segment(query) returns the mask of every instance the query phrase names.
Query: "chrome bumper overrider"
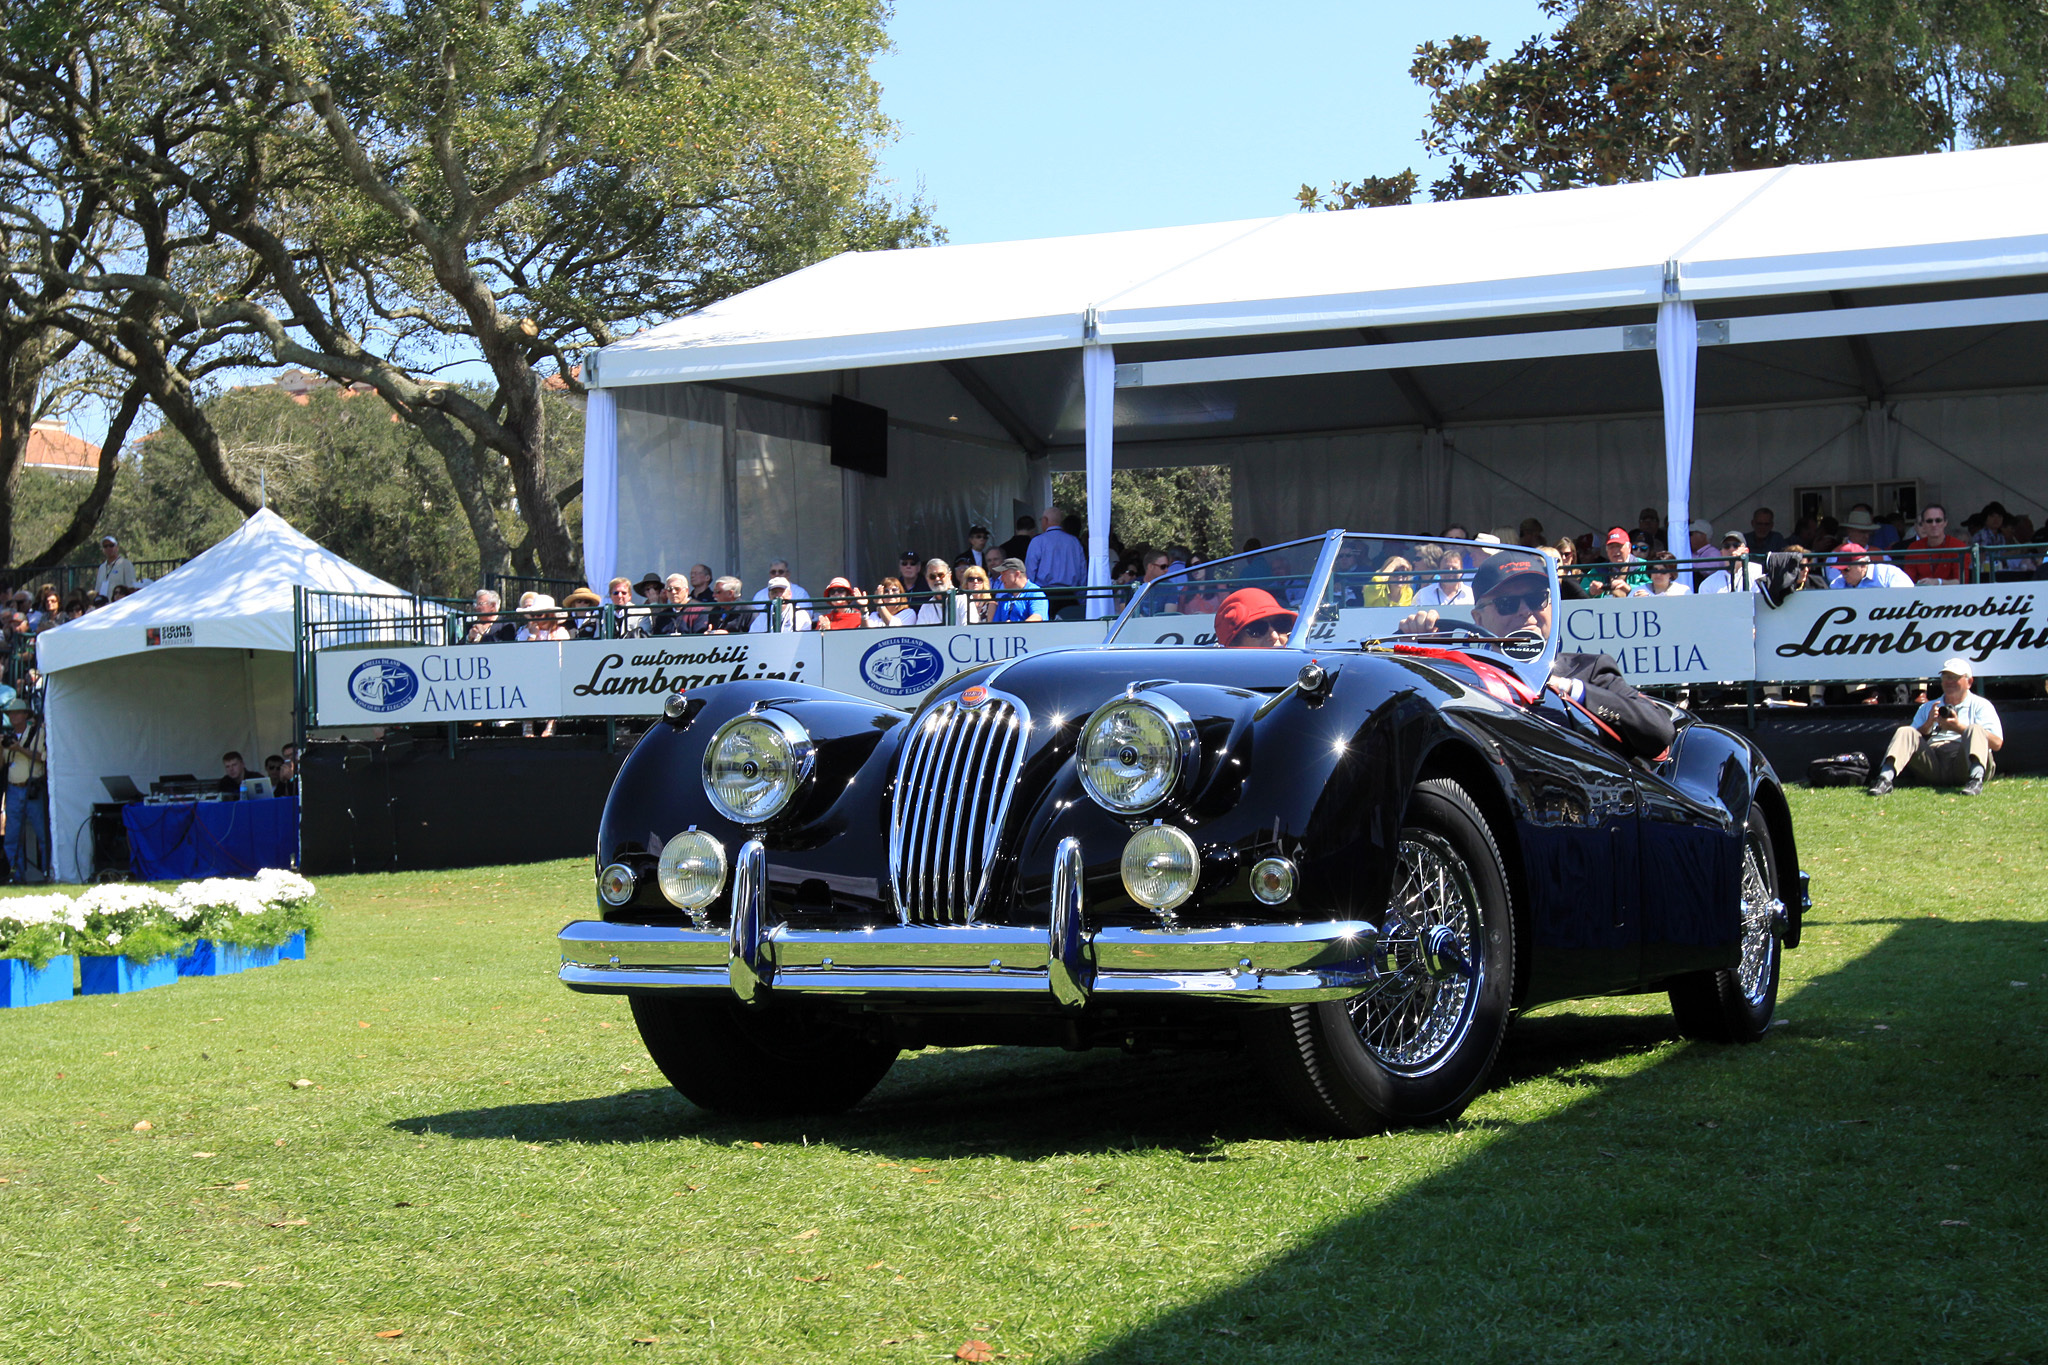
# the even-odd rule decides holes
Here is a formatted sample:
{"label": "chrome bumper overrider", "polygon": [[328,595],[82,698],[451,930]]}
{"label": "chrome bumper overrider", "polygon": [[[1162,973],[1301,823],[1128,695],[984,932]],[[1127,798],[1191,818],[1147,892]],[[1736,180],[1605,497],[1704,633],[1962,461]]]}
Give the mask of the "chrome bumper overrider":
{"label": "chrome bumper overrider", "polygon": [[730,931],[586,921],[571,922],[560,932],[561,982],[576,990],[600,992],[653,989],[733,993],[746,1002],[785,992],[890,995],[1010,993],[1047,996],[1066,1008],[1082,1008],[1093,995],[1172,993],[1297,1002],[1345,998],[1367,989],[1376,978],[1369,960],[1379,932],[1373,924],[1348,920],[1208,929],[1084,928],[1080,902],[1079,849],[1064,841],[1056,861],[1051,924],[1045,929],[983,924],[952,926],[893,925],[853,931],[818,931],[760,924],[765,862],[759,843],[743,846],[734,868],[735,910]]}

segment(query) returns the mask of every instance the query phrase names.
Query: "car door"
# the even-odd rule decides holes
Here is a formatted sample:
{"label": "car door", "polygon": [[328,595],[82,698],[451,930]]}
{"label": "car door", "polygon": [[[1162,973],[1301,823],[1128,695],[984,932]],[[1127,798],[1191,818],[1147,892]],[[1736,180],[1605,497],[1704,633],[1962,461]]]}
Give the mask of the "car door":
{"label": "car door", "polygon": [[1682,727],[1669,759],[1641,778],[1641,837],[1643,926],[1642,969],[1645,981],[1654,982],[1686,971],[1733,966],[1739,954],[1741,824],[1730,812],[1748,809],[1748,777],[1739,751],[1723,734],[1701,724]]}
{"label": "car door", "polygon": [[1523,858],[1531,903],[1532,960],[1528,999],[1556,999],[1628,988],[1639,978],[1641,931],[1640,794],[1635,770],[1618,754],[1580,730],[1562,704],[1552,696],[1526,716],[1533,733],[1515,761],[1527,808],[1522,834]]}

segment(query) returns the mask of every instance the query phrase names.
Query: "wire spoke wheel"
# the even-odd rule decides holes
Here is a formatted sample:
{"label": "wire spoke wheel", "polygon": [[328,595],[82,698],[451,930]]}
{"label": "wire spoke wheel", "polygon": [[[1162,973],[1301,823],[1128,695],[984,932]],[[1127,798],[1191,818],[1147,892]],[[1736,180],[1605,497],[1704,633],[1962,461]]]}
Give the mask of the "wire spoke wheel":
{"label": "wire spoke wheel", "polygon": [[1360,997],[1269,1011],[1249,1022],[1249,1039],[1266,1066],[1278,1096],[1302,1122],[1352,1135],[1454,1119],[1485,1085],[1505,1030],[1515,972],[1514,913],[1504,861],[1486,817],[1456,780],[1435,777],[1417,784],[1394,846],[1385,913],[1373,953],[1376,983]]}
{"label": "wire spoke wheel", "polygon": [[1766,852],[1756,839],[1746,842],[1741,875],[1742,913],[1741,959],[1736,972],[1737,984],[1744,998],[1753,1007],[1761,1005],[1775,978],[1773,967],[1778,944],[1776,921],[1780,906],[1772,890]]}
{"label": "wire spoke wheel", "polygon": [[1779,987],[1783,937],[1786,931],[1785,908],[1779,896],[1777,855],[1768,825],[1761,812],[1752,809],[1743,840],[1737,877],[1739,899],[1734,927],[1736,954],[1733,963],[1725,968],[1693,971],[1671,979],[1667,987],[1676,1023],[1684,1037],[1716,1043],[1750,1043],[1761,1039],[1770,1027]]}
{"label": "wire spoke wheel", "polygon": [[1456,1051],[1471,1028],[1474,1002],[1483,986],[1484,956],[1475,951],[1481,932],[1479,901],[1468,866],[1447,841],[1432,832],[1410,829],[1398,843],[1396,880],[1379,948],[1384,984],[1351,1004],[1352,1020],[1363,1045],[1384,1067],[1403,1074],[1426,1075]]}

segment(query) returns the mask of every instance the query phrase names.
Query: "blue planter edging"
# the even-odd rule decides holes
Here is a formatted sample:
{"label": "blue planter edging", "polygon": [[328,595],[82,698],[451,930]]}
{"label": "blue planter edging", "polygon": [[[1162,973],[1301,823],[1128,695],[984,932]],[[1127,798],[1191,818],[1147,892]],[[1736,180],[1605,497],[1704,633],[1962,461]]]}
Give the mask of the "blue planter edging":
{"label": "blue planter edging", "polygon": [[22,959],[0,959],[0,1008],[19,1008],[71,999],[73,995],[74,958],[68,954],[53,958],[45,967],[35,969]]}
{"label": "blue planter edging", "polygon": [[303,931],[281,946],[251,947],[202,939],[195,941],[190,949],[176,960],[176,970],[180,977],[220,976],[273,965],[286,957],[303,959],[305,953]]}
{"label": "blue planter edging", "polygon": [[222,974],[223,970],[217,944],[211,940],[198,939],[182,954],[177,958],[177,970],[180,977],[209,976]]}
{"label": "blue planter edging", "polygon": [[80,993],[86,995],[123,994],[173,984],[179,979],[178,960],[174,955],[167,954],[145,963],[138,964],[124,956],[84,955],[80,961]]}
{"label": "blue planter edging", "polygon": [[291,960],[303,961],[306,957],[306,935],[304,930],[295,932],[278,950],[278,961]]}

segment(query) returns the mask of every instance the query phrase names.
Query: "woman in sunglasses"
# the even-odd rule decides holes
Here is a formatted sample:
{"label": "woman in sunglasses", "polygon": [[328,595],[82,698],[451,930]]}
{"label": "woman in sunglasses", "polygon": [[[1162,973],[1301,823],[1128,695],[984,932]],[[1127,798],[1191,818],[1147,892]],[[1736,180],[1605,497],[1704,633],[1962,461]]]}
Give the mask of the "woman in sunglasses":
{"label": "woman in sunglasses", "polygon": [[1225,648],[1268,648],[1284,646],[1298,614],[1284,607],[1266,590],[1259,588],[1244,588],[1230,594],[1217,611],[1215,632],[1217,643]]}

